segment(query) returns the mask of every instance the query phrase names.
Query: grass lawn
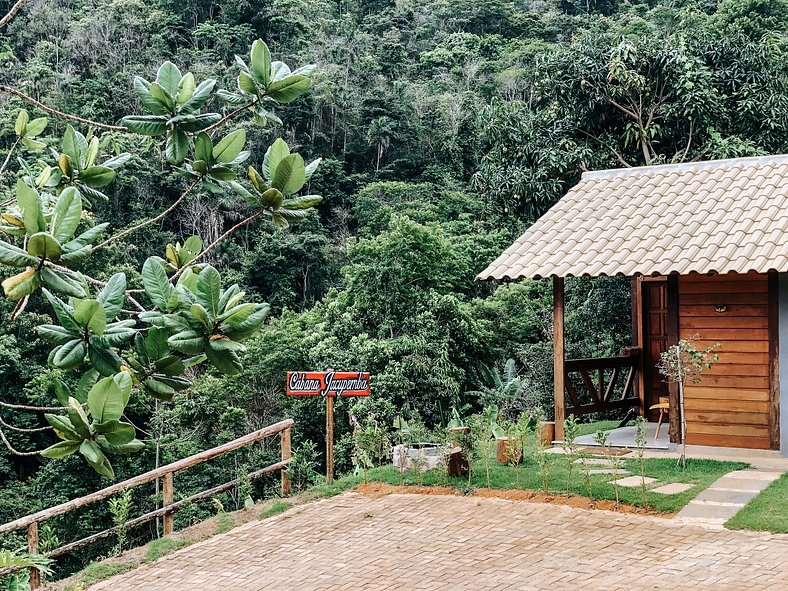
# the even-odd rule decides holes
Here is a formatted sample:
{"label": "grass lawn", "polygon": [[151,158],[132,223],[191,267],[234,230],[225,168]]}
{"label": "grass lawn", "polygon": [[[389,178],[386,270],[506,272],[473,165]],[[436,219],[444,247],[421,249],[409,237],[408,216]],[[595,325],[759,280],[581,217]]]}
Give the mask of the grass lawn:
{"label": "grass lawn", "polygon": [[784,474],[772,483],[724,525],[731,529],[743,529],[765,531],[776,533],[788,533],[788,474]]}
{"label": "grass lawn", "polygon": [[583,423],[578,425],[578,436],[588,435],[592,435],[599,431],[609,431],[618,427],[620,421],[608,420],[610,421],[599,421],[588,423]]}
{"label": "grass lawn", "polygon": [[[686,468],[677,468],[675,459],[645,459],[645,475],[657,480],[651,487],[673,482],[691,483],[694,487],[683,494],[667,495],[648,492],[647,503],[650,508],[662,513],[672,513],[681,509],[694,497],[725,473],[748,467],[743,463],[688,459]],[[519,487],[517,467],[497,464],[493,456],[490,466],[490,487],[494,489],[510,490],[517,489],[543,491],[540,467],[533,457],[527,457],[519,469]],[[467,478],[448,478],[444,470],[435,470],[424,473],[422,477],[412,471],[407,472],[401,477],[404,485],[449,486],[463,492],[487,487],[486,464],[482,460],[474,463],[470,487]],[[571,482],[567,488],[569,463],[564,455],[548,454],[548,489],[550,493],[564,494],[568,490],[571,495],[587,496],[582,467],[573,464]],[[594,500],[615,500],[615,486],[609,482],[614,478],[610,474],[590,475]],[[393,485],[400,485],[401,474],[391,465],[368,470],[367,478],[371,482],[381,482]],[[642,507],[642,491],[640,487],[628,488],[618,486],[620,502]],[[360,482],[360,477],[351,477],[338,480],[333,484],[335,491],[353,487]],[[633,459],[625,459],[622,467],[634,475],[639,474],[638,461]]]}

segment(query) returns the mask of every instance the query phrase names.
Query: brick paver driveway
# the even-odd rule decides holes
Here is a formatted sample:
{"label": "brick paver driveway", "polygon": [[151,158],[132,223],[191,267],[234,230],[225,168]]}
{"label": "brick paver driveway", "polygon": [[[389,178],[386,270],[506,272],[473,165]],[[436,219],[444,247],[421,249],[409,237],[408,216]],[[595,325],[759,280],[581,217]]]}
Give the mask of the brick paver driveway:
{"label": "brick paver driveway", "polygon": [[633,590],[638,589],[691,590],[788,590],[788,537],[703,529],[656,518],[647,518],[543,504],[468,497],[399,495],[377,497],[348,493],[336,498],[294,508],[269,520],[252,522],[175,553],[156,562],[94,586],[91,590],[132,591],[213,591],[217,589],[317,591],[424,590],[468,591],[499,590]]}

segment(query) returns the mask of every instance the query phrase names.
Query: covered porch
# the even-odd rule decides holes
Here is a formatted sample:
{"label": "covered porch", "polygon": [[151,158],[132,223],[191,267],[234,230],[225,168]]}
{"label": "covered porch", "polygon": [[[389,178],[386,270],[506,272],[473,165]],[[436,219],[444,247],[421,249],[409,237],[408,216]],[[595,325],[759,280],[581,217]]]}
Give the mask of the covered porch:
{"label": "covered porch", "polygon": [[[563,440],[563,421],[569,416],[644,416],[650,421],[648,443],[653,450],[669,450],[680,442],[682,417],[686,423],[688,445],[788,451],[788,435],[780,432],[780,360],[788,354],[788,346],[779,347],[781,331],[788,340],[788,164],[787,155],[590,172],[478,277],[485,279],[549,278],[552,282],[553,368],[555,440]],[[565,279],[569,277],[628,276],[631,282],[632,342],[613,357],[567,360],[565,342]],[[665,382],[656,367],[660,354],[683,339],[696,341],[698,347],[719,346],[719,361],[696,382],[685,387],[682,401],[677,384]],[[612,446],[634,447],[634,428],[623,425],[608,436]],[[655,441],[657,413],[651,407],[668,400],[667,424]],[[584,436],[579,444],[593,446],[593,436]],[[784,373],[788,372],[788,359],[783,360]]]}

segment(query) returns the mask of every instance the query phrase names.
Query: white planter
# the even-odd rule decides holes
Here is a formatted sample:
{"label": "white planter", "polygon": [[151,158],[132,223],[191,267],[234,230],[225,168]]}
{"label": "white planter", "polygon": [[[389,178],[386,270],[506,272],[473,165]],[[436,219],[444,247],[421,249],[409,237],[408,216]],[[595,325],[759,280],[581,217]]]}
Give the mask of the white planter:
{"label": "white planter", "polygon": [[408,445],[404,444],[398,445],[393,447],[392,452],[393,465],[398,470],[414,470],[418,464],[422,472],[443,467],[444,461],[444,452],[441,445],[433,443],[417,443]]}

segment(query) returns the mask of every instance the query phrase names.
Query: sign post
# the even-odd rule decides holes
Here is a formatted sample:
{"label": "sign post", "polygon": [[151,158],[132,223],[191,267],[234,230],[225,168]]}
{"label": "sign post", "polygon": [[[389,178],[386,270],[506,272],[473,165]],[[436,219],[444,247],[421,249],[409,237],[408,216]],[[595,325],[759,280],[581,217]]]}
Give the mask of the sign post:
{"label": "sign post", "polygon": [[324,372],[288,372],[286,391],[288,396],[315,397],[324,397],[326,401],[326,476],[328,485],[333,483],[334,464],[333,457],[334,431],[334,398],[341,397],[370,396],[370,376],[368,372],[338,372],[331,370]]}

